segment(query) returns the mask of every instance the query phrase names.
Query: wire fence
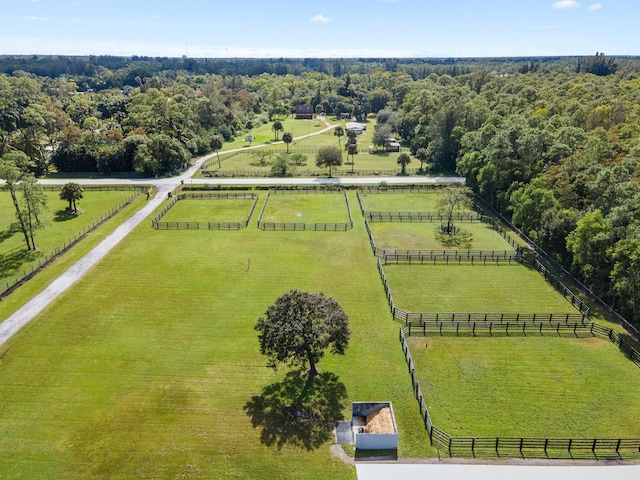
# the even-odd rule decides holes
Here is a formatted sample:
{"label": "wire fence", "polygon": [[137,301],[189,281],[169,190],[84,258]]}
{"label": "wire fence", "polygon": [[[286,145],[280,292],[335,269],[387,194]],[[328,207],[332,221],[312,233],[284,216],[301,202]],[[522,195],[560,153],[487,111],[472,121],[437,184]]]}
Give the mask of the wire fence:
{"label": "wire fence", "polygon": [[[132,195],[88,226],[80,232],[76,234],[61,246],[56,247],[49,253],[38,260],[37,264],[34,264],[8,280],[3,281],[3,289],[0,293],[0,300],[14,291],[20,286],[35,276],[40,271],[53,262],[53,261],[73,247],[90,233],[99,227],[127,206],[133,202],[142,191],[140,188],[128,188],[123,190],[139,191]],[[143,190],[149,188],[144,186]]]}
{"label": "wire fence", "polygon": [[[181,193],[173,196],[172,200],[152,219],[152,225],[155,229],[162,230],[197,230],[201,229],[212,230],[238,230],[247,227],[257,204],[258,198],[256,194],[236,193]],[[253,199],[253,203],[245,220],[238,222],[190,222],[178,221],[172,222],[160,221],[177,202],[187,199],[207,199],[211,200],[224,199]]]}

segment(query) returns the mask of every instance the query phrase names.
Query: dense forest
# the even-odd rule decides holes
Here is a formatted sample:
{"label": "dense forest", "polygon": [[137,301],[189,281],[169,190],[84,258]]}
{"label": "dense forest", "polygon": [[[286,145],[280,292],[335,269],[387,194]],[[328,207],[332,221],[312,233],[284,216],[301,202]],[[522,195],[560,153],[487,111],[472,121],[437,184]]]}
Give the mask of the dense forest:
{"label": "dense forest", "polygon": [[19,149],[29,157],[35,173],[82,171],[117,172],[134,170],[147,175],[175,171],[193,156],[215,150],[221,141],[229,141],[257,125],[291,113],[298,104],[320,105],[328,115],[375,116],[384,131],[392,133],[436,171],[458,173],[486,202],[506,216],[531,239],[630,320],[640,323],[640,58],[609,58],[600,53],[581,58],[473,59],[277,59],[273,60],[88,57],[0,57],[0,118],[0,156]]}

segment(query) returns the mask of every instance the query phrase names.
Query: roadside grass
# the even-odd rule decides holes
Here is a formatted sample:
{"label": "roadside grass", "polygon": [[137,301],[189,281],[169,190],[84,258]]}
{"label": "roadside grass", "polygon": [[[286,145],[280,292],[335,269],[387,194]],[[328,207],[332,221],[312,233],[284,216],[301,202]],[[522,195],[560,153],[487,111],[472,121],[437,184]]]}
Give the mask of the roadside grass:
{"label": "roadside grass", "polygon": [[[350,415],[350,401],[392,399],[400,433],[400,455],[406,457],[435,456],[414,400],[404,358],[372,258],[362,220],[358,219],[354,230],[339,233],[293,232],[266,232],[253,228],[236,231],[154,231],[145,221],[87,275],[0,348],[0,470],[9,477],[42,478],[268,478],[352,479],[353,469],[330,455],[328,429],[311,432],[289,430],[279,413],[301,386],[286,368],[272,372],[259,352],[255,323],[276,298],[292,288],[322,292],[335,298],[349,315],[352,337],[345,357],[326,356],[318,365],[323,376],[316,389],[317,405],[331,410],[336,420]],[[309,449],[298,442],[310,438]]]}
{"label": "roadside grass", "polygon": [[297,222],[310,224],[315,223],[348,223],[349,219],[346,202],[342,193],[332,193],[328,194],[270,194],[262,219],[263,222]]}
{"label": "roadside grass", "polygon": [[551,336],[474,338],[429,336],[429,348],[424,347],[424,337],[407,337],[416,369],[416,374],[435,425],[451,435],[471,436],[513,436],[571,438],[640,438],[640,369],[630,361],[609,340],[594,337],[576,338]]}
{"label": "roadside grass", "polygon": [[369,225],[377,247],[386,249],[409,250],[427,250],[460,249],[508,251],[514,251],[513,247],[498,233],[487,224],[480,222],[456,222],[457,227],[466,231],[471,234],[469,244],[462,247],[446,247],[438,240],[437,235],[440,231],[440,223],[407,223],[385,222],[370,222]]}
{"label": "roadside grass", "polygon": [[485,265],[385,265],[384,269],[396,306],[408,311],[421,312],[539,313],[578,313],[571,304],[546,282],[536,270],[517,264],[490,264]]}
{"label": "roadside grass", "polygon": [[365,211],[374,212],[429,212],[434,213],[440,211],[439,202],[442,197],[438,187],[426,193],[371,193],[361,192],[360,195]]}
{"label": "roadside grass", "polygon": [[162,222],[241,222],[245,221],[251,209],[254,199],[229,199],[223,198],[201,199],[193,199],[187,198],[177,202],[161,219]]}
{"label": "roadside grass", "polygon": [[134,191],[85,191],[83,199],[78,203],[79,215],[70,215],[65,210],[67,203],[60,200],[58,191],[46,191],[47,201],[47,212],[45,216],[45,228],[35,231],[35,242],[38,250],[30,253],[26,249],[23,234],[11,225],[16,222],[15,211],[8,191],[0,191],[0,286],[11,280],[17,275],[35,265],[44,257],[50,255],[57,248],[61,248],[83,232],[90,226],[134,194]]}
{"label": "roadside grass", "polygon": [[120,224],[138,211],[145,204],[145,197],[141,195],[99,228],[90,233],[80,242],[71,249],[62,255],[31,279],[9,295],[0,301],[0,319],[6,319],[36,295],[46,288],[50,283],[114,231]]}

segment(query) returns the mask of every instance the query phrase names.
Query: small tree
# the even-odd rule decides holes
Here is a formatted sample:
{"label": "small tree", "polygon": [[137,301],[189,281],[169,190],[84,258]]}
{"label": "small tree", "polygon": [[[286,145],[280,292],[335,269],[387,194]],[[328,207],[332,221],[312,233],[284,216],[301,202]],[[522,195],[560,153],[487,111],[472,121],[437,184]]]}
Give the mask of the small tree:
{"label": "small tree", "polygon": [[339,144],[339,148],[341,148],[341,137],[345,135],[345,132],[343,127],[341,126],[337,126],[334,130],[334,135],[338,137]]}
{"label": "small tree", "polygon": [[293,290],[278,298],[265,312],[265,317],[260,317],[254,328],[259,333],[260,352],[268,357],[268,366],[275,369],[280,362],[292,366],[300,366],[308,369],[309,379],[317,375],[317,364],[329,347],[332,354],[344,355],[351,333],[348,324],[348,317],[342,308],[335,300],[320,293],[311,293]]}
{"label": "small tree", "polygon": [[354,171],[354,156],[359,153],[358,152],[358,147],[356,143],[349,143],[347,146],[347,154],[351,156],[351,163],[352,167],[351,172],[352,174]]}
{"label": "small tree", "polygon": [[280,131],[285,130],[281,121],[275,120],[272,126],[272,130],[274,131],[275,139],[275,141],[278,141],[279,133]]}
{"label": "small tree", "polygon": [[221,161],[219,155],[219,150],[222,149],[223,145],[223,138],[219,135],[213,135],[210,141],[210,145],[212,149],[216,154],[217,155],[218,165],[220,169],[221,167]]}
{"label": "small tree", "polygon": [[411,161],[411,160],[410,156],[406,153],[401,153],[398,158],[397,161],[397,165],[398,163],[401,167],[401,174],[404,175],[406,174],[406,167]]}
{"label": "small tree", "polygon": [[286,144],[287,154],[289,153],[289,148],[290,142],[291,144],[293,140],[293,136],[291,132],[284,132],[282,136],[282,141]]}
{"label": "small tree", "polygon": [[415,155],[418,160],[419,160],[421,164],[420,169],[421,173],[425,169],[423,168],[424,164],[427,160],[429,158],[429,154],[427,149],[423,147],[418,149]]}
{"label": "small tree", "polygon": [[342,165],[342,153],[340,149],[336,147],[330,146],[325,147],[321,147],[316,155],[316,166],[321,167],[329,167],[329,176],[331,179],[332,173],[332,167]]}
{"label": "small tree", "polygon": [[443,232],[449,235],[453,235],[455,232],[453,221],[454,214],[456,211],[460,211],[471,208],[472,204],[472,192],[469,187],[458,185],[443,188],[438,204],[438,211],[444,214],[447,221],[447,225],[442,227]]}
{"label": "small tree", "polygon": [[272,176],[279,177],[289,177],[293,175],[295,168],[292,164],[291,159],[289,155],[285,153],[280,153],[273,161],[271,165],[271,172]]}
{"label": "small tree", "polygon": [[77,213],[77,201],[83,198],[83,194],[84,190],[80,185],[76,183],[71,182],[66,184],[62,187],[59,195],[60,199],[69,203],[68,209],[73,213]]}

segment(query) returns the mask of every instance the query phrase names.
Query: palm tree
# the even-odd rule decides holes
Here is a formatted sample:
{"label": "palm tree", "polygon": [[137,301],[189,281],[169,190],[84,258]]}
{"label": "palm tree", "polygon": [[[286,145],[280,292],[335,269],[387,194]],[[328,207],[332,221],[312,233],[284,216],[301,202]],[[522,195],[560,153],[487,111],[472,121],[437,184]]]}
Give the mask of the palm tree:
{"label": "palm tree", "polygon": [[339,148],[341,148],[341,137],[344,136],[345,132],[343,127],[341,126],[337,126],[334,130],[334,135],[338,137],[339,144]]}
{"label": "palm tree", "polygon": [[293,136],[291,132],[284,132],[282,136],[282,141],[286,144],[287,150],[286,152],[288,155],[289,151],[289,145],[293,140]]}
{"label": "palm tree", "polygon": [[397,164],[401,165],[402,171],[401,169],[401,174],[404,175],[406,174],[406,165],[408,165],[411,161],[411,159],[409,155],[405,153],[401,153],[398,158],[397,163]]}
{"label": "palm tree", "polygon": [[358,154],[358,148],[356,143],[349,143],[347,149],[347,154],[352,156],[351,157],[351,162],[352,166],[351,173],[355,172],[354,171],[354,155]]}
{"label": "palm tree", "polygon": [[421,162],[420,171],[423,171],[423,166],[429,157],[428,149],[424,148],[419,148],[414,156]]}
{"label": "palm tree", "polygon": [[272,130],[274,130],[275,137],[275,141],[278,141],[279,130],[280,131],[284,129],[284,128],[281,121],[275,120],[272,126]]}
{"label": "palm tree", "polygon": [[219,150],[222,148],[223,144],[223,140],[221,136],[219,135],[214,135],[211,137],[210,144],[211,148],[215,151],[217,156],[219,168],[221,168],[221,163],[219,155]]}
{"label": "palm tree", "polygon": [[64,185],[61,190],[59,196],[61,200],[70,202],[68,208],[72,213],[77,213],[77,207],[76,202],[83,198],[83,191],[84,191],[80,185],[76,183],[71,182]]}

